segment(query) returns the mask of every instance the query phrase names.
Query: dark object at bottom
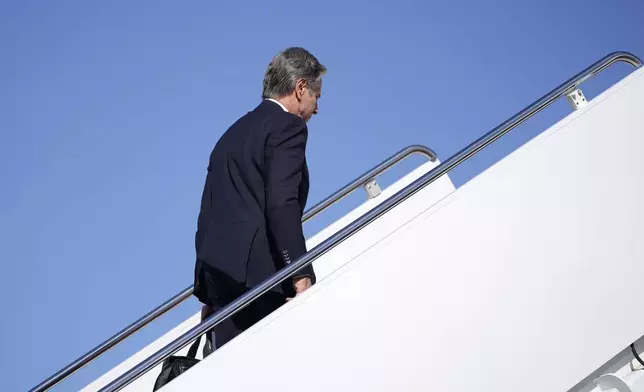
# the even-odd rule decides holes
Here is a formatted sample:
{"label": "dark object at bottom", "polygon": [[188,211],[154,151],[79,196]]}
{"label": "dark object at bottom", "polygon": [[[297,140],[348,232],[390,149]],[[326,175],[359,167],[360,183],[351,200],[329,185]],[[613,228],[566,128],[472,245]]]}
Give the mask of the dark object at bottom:
{"label": "dark object at bottom", "polygon": [[633,342],[630,346],[633,355],[638,362],[644,366],[644,361],[638,354],[635,348],[635,344]]}
{"label": "dark object at bottom", "polygon": [[187,356],[171,356],[164,361],[161,372],[156,380],[153,391],[156,391],[180,375],[199,362],[196,358],[197,351],[201,340],[200,336],[190,347]]}

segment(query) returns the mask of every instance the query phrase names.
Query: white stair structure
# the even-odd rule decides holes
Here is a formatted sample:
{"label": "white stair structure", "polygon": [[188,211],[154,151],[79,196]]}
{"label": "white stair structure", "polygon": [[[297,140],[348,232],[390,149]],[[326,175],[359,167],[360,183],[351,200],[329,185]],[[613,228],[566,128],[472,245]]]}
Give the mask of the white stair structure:
{"label": "white stair structure", "polygon": [[[84,391],[151,391],[162,360],[172,353],[185,354],[187,344],[242,305],[307,263],[313,263],[320,278],[315,286],[285,305],[164,387],[161,391],[278,391],[295,388],[310,391],[353,391],[644,392],[644,366],[635,359],[644,349],[644,192],[644,68],[639,68],[598,96],[579,105],[579,84],[619,60],[641,66],[636,56],[618,51],[603,58],[444,162],[430,161],[308,241],[308,254],[201,324],[196,315],[86,387]],[[575,101],[575,111],[455,191],[447,172],[554,101],[564,96]],[[113,345],[110,340],[33,390],[42,391]]]}

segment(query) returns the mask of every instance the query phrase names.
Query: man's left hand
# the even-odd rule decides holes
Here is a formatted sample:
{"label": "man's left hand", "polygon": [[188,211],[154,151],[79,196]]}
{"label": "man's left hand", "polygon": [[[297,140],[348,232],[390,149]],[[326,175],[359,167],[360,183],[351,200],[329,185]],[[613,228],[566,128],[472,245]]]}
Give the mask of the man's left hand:
{"label": "man's left hand", "polygon": [[[300,294],[312,286],[312,281],[310,277],[301,277],[294,280],[294,286],[296,294],[296,296]],[[288,298],[285,300],[289,301],[293,298]]]}

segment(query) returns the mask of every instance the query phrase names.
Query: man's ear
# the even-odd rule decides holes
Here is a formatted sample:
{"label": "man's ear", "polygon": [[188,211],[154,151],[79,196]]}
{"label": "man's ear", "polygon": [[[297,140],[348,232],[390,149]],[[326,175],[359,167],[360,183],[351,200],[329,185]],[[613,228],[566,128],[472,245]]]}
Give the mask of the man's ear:
{"label": "man's ear", "polygon": [[298,79],[296,83],[295,91],[296,99],[301,102],[303,96],[304,96],[307,85],[307,81],[304,79]]}

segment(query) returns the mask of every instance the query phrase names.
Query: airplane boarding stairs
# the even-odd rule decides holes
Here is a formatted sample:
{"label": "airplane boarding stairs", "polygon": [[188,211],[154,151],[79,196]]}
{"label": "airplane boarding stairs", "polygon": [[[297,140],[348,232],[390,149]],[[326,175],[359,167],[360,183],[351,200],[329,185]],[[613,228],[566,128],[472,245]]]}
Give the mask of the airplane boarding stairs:
{"label": "airplane boarding stairs", "polygon": [[[644,350],[644,313],[642,309],[644,265],[644,68],[639,68],[588,103],[578,89],[580,83],[617,61],[642,65],[634,55],[618,52],[601,59],[443,163],[431,160],[307,242],[310,252],[201,324],[196,315],[86,387],[83,391],[151,391],[162,360],[177,351],[183,355],[192,341],[210,327],[311,261],[320,277],[317,284],[276,311],[164,387],[162,391],[277,391],[294,388],[310,391],[585,391],[644,392],[644,366],[634,358]],[[557,99],[566,95],[575,111],[455,191],[447,172]],[[111,340],[44,382],[33,391],[43,391],[113,345]]]}
{"label": "airplane boarding stairs", "polygon": [[[421,176],[439,164],[434,152],[423,146],[408,146],[371,171],[379,171],[389,167],[403,158],[415,153],[424,155],[430,160],[379,193],[372,193],[368,200],[306,241],[307,248],[311,249],[327,239],[332,235]],[[83,389],[82,392],[95,392],[112,380],[189,330],[200,322],[200,311],[160,338],[153,342],[101,377]],[[314,266],[318,281],[322,281],[340,267],[348,262],[369,246],[374,244],[395,228],[383,228],[380,233],[362,234],[367,235],[361,242],[354,245],[347,243],[342,248],[338,247],[334,258],[326,257],[315,261]],[[425,196],[434,203],[455,190],[454,186],[448,177],[444,176],[427,189]],[[152,391],[155,380],[161,370],[161,363],[124,389],[126,391]],[[365,184],[380,188],[375,181],[368,181],[373,177],[373,173],[367,173],[343,188],[347,190],[342,195]],[[320,203],[305,214],[304,219],[312,217],[323,211],[325,206],[338,199],[337,194],[329,197],[327,202]],[[201,355],[205,341],[202,337],[199,347],[197,359],[201,359]],[[401,222],[412,217],[413,211],[408,214],[398,216]],[[190,346],[182,348],[176,355],[186,355]]]}

